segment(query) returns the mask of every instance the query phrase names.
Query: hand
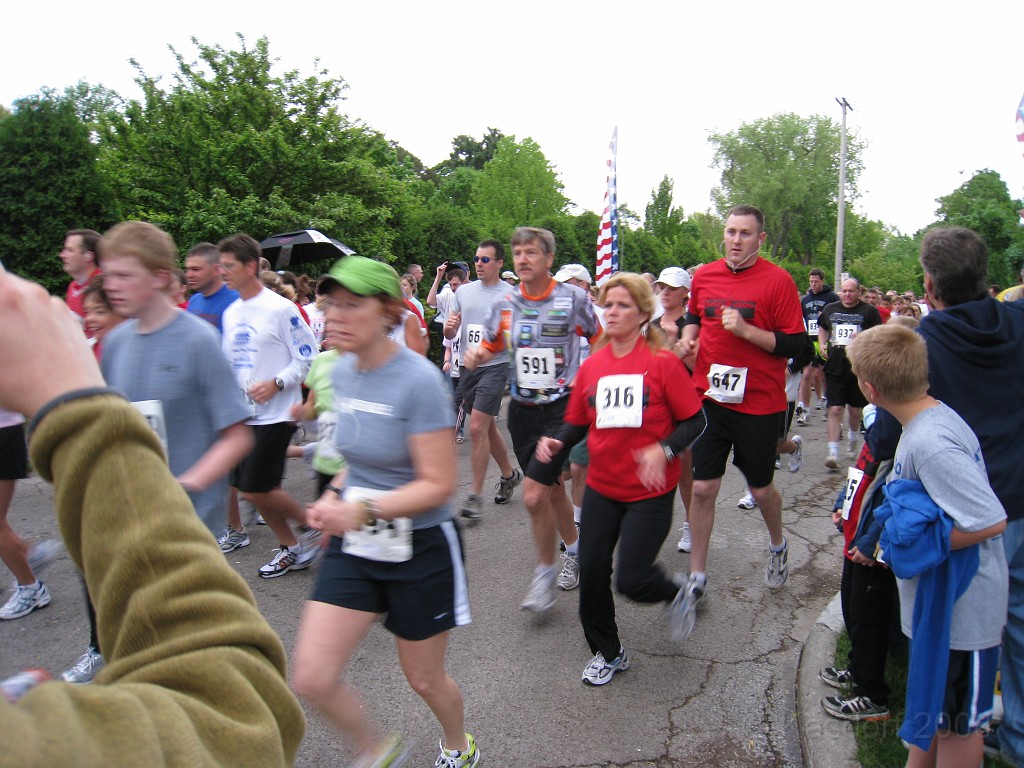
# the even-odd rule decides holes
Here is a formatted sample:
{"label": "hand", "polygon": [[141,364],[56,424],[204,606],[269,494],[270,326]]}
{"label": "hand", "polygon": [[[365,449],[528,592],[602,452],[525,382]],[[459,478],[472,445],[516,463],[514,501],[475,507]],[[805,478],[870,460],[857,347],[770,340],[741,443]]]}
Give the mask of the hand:
{"label": "hand", "polygon": [[860,565],[871,567],[875,565],[876,561],[860,552],[856,546],[852,546],[848,551],[848,554],[853,562]]}
{"label": "hand", "polygon": [[738,310],[731,307],[723,309],[721,316],[721,321],[723,328],[729,331],[738,337],[743,339],[746,330],[747,324]]}
{"label": "hand", "polygon": [[642,449],[634,451],[634,458],[637,463],[637,475],[644,487],[653,491],[661,490],[666,487],[666,475],[667,459],[663,447],[658,443],[654,443]]}
{"label": "hand", "polygon": [[478,347],[466,351],[463,355],[462,368],[468,371],[474,370],[481,361],[484,353],[482,348]]}
{"label": "hand", "polygon": [[359,530],[366,520],[366,510],[363,504],[344,501],[334,491],[326,491],[319,499],[307,507],[307,525],[315,529],[323,531],[336,536],[340,536],[349,531]]}
{"label": "hand", "polygon": [[460,327],[461,321],[461,313],[457,312],[450,312],[446,319],[445,328],[445,333],[446,337],[451,338],[454,336],[456,330]]}
{"label": "hand", "polygon": [[558,454],[564,447],[564,442],[548,436],[542,436],[536,446],[534,455],[540,463],[548,464],[554,456]]}
{"label": "hand", "polygon": [[839,526],[843,520],[842,515],[841,509],[834,509],[831,514],[831,518],[834,525]]}
{"label": "hand", "polygon": [[247,395],[258,404],[264,404],[268,402],[277,394],[281,391],[277,386],[275,382],[271,381],[254,382],[247,391]]}
{"label": "hand", "polygon": [[445,360],[442,367],[442,371],[445,373],[449,373],[451,369],[451,361],[449,360]]}
{"label": "hand", "polygon": [[296,422],[300,421],[304,418],[305,404],[301,402],[299,402],[292,405],[289,410],[289,417],[291,421]]}
{"label": "hand", "polygon": [[[60,299],[50,296],[40,286],[7,273],[0,266],[0,328],[6,330],[0,336],[0,405],[30,418],[47,403],[60,396],[76,390],[106,386],[94,356],[86,341],[79,320]],[[59,375],[55,375],[54,361],[59,361]]]}
{"label": "hand", "polygon": [[436,274],[438,278],[442,277],[446,271],[448,266],[448,261],[444,261],[438,266],[436,270]]}

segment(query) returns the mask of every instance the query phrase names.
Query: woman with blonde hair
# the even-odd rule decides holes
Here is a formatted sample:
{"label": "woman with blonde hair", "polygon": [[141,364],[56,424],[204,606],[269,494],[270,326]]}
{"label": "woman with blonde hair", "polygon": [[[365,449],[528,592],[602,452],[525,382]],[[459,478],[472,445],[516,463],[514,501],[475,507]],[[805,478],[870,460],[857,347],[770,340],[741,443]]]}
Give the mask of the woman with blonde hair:
{"label": "woman with blonde hair", "polygon": [[[619,638],[611,585],[613,555],[617,544],[616,583],[619,592],[638,602],[670,605],[670,628],[680,615],[674,609],[680,585],[667,577],[655,561],[672,525],[674,496],[681,470],[678,456],[702,433],[705,423],[702,407],[690,382],[690,375],[678,357],[664,348],[660,332],[651,327],[655,299],[649,283],[639,275],[618,272],[603,285],[598,303],[604,308],[603,344],[584,362],[577,374],[561,429],[539,441],[536,455],[541,462],[548,461],[566,445],[576,444],[589,431],[590,466],[583,504],[580,562],[580,619],[593,657],[582,673],[583,683],[602,686],[631,664]],[[675,638],[683,635],[678,629],[672,629]]]}

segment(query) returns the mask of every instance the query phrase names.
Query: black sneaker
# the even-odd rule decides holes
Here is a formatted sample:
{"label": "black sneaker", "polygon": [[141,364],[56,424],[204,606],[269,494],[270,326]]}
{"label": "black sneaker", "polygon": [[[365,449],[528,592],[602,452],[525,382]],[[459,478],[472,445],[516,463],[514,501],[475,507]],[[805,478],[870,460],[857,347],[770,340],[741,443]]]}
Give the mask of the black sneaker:
{"label": "black sneaker", "polygon": [[829,667],[822,669],[819,673],[819,677],[823,682],[832,687],[841,690],[846,688],[853,683],[852,673],[848,669]]}
{"label": "black sneaker", "polygon": [[497,491],[493,501],[497,504],[507,504],[512,498],[514,490],[522,481],[523,477],[521,473],[518,469],[513,469],[511,477],[501,477],[496,485]]}
{"label": "black sneaker", "polygon": [[852,721],[882,721],[890,719],[891,715],[887,705],[876,704],[864,696],[846,697],[827,697],[821,700],[821,704],[825,712],[837,718]]}

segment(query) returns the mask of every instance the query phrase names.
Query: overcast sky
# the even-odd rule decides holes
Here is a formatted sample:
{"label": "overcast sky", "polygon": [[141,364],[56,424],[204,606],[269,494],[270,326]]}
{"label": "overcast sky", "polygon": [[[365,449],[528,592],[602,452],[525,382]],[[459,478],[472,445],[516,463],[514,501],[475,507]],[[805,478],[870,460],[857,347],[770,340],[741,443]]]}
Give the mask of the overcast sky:
{"label": "overcast sky", "polygon": [[675,180],[675,203],[690,213],[711,208],[710,191],[717,181],[707,135],[780,112],[841,118],[836,96],[852,104],[847,126],[868,144],[856,210],[911,234],[934,220],[935,198],[949,193],[980,169],[998,170],[1015,199],[1024,197],[1024,158],[1015,135],[1015,113],[1024,91],[1024,2],[979,0],[951,7],[893,2],[709,2],[524,0],[506,4],[443,0],[433,2],[227,3],[184,1],[162,6],[106,0],[84,3],[7,3],[0,21],[0,103],[7,105],[46,86],[62,89],[82,79],[136,97],[132,57],[151,75],[173,73],[170,45],[193,60],[192,35],[204,43],[237,48],[236,31],[252,42],[264,34],[281,66],[311,75],[314,59],[350,85],[345,109],[431,165],[446,158],[458,133],[480,137],[490,125],[518,139],[533,138],[557,170],[568,197],[581,208],[601,212],[608,144],[614,127],[619,127],[619,200],[641,214],[664,174]]}

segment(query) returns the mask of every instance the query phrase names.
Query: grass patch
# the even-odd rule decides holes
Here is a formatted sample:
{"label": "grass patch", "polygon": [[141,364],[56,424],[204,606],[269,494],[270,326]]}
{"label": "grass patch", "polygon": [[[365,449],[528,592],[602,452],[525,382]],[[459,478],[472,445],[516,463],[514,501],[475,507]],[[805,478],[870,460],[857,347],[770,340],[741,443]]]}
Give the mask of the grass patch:
{"label": "grass patch", "polygon": [[[886,666],[886,680],[890,688],[889,707],[892,716],[890,720],[879,722],[852,722],[857,745],[856,757],[863,768],[901,768],[906,765],[908,751],[901,742],[898,732],[903,720],[908,664],[907,648],[890,651]],[[847,667],[850,642],[848,634],[844,628],[837,639],[834,663],[837,668]],[[1006,764],[986,757],[984,762],[985,768],[1000,768]]]}

